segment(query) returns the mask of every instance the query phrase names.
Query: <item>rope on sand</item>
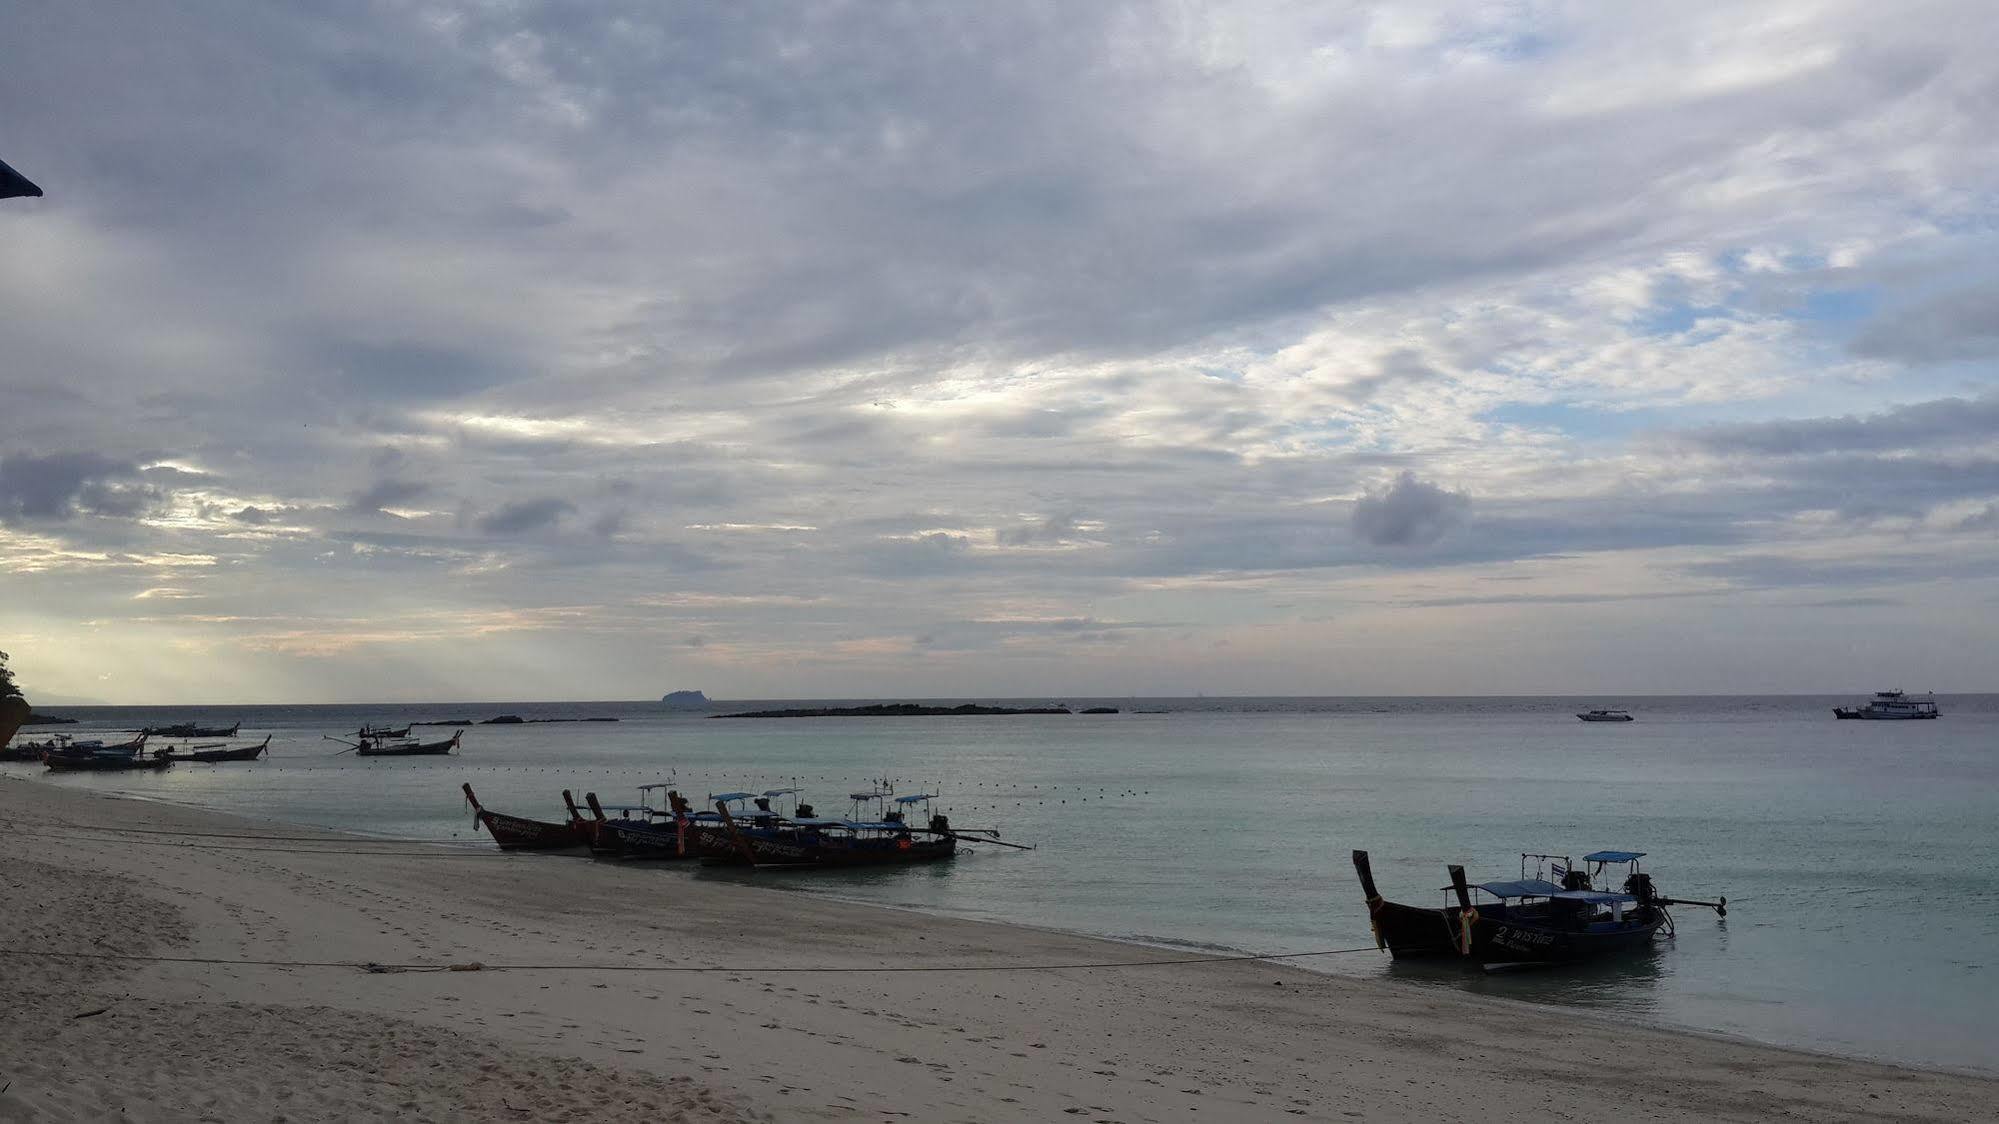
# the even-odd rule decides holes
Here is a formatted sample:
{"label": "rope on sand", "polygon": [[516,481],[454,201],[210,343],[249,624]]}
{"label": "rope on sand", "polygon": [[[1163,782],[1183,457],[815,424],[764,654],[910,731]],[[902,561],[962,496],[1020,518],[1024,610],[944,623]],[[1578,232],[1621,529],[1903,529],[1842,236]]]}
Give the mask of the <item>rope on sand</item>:
{"label": "rope on sand", "polygon": [[413,973],[455,971],[549,971],[646,972],[689,974],[868,974],[1022,972],[1163,967],[1167,966],[1287,960],[1380,951],[1373,944],[1349,948],[1291,953],[1190,957],[1140,961],[1111,961],[1041,964],[847,966],[839,967],[789,966],[734,967],[686,965],[615,965],[568,963],[490,964],[475,962],[463,964],[387,963],[336,961],[304,961],[157,956],[0,948],[0,956],[155,963],[175,963],[239,967],[326,968],[357,969],[375,973]]}

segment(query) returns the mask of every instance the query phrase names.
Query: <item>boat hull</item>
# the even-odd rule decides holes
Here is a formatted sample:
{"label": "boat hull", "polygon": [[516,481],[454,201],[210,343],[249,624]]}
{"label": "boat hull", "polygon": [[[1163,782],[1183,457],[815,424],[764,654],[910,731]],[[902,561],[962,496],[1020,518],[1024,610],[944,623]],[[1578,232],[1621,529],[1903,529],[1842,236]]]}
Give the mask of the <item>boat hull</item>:
{"label": "boat hull", "polygon": [[1484,907],[1476,914],[1468,958],[1481,964],[1553,964],[1576,963],[1636,952],[1649,947],[1664,922],[1663,913],[1648,909],[1624,922],[1576,928],[1549,925],[1509,915],[1499,907]]}
{"label": "boat hull", "polygon": [[767,867],[849,867],[902,865],[940,861],[955,857],[956,839],[918,840],[908,837],[857,840],[846,842],[790,833],[740,831],[732,846],[703,855],[704,864]]}
{"label": "boat hull", "polygon": [[700,857],[693,841],[674,826],[656,825],[627,820],[607,819],[596,823],[592,852],[629,860],[686,860]]}
{"label": "boat hull", "polygon": [[1378,946],[1386,948],[1396,960],[1417,959],[1458,958],[1461,954],[1458,944],[1455,910],[1416,907],[1377,898],[1369,902],[1370,919],[1374,929]]}
{"label": "boat hull", "polygon": [[1938,712],[1887,713],[1860,708],[1833,708],[1836,718],[1843,720],[1892,721],[1932,720],[1941,717]]}
{"label": "boat hull", "polygon": [[364,744],[355,751],[357,756],[369,757],[388,756],[417,756],[449,754],[460,745],[459,735],[455,735],[451,738],[440,742],[402,745],[374,745]]}
{"label": "boat hull", "polygon": [[127,771],[164,769],[175,763],[171,757],[144,757],[63,755],[51,753],[44,757],[44,763],[50,770],[65,771]]}
{"label": "boat hull", "polygon": [[589,835],[577,823],[554,823],[482,810],[478,814],[479,822],[503,851],[546,851],[578,849],[589,845]]}

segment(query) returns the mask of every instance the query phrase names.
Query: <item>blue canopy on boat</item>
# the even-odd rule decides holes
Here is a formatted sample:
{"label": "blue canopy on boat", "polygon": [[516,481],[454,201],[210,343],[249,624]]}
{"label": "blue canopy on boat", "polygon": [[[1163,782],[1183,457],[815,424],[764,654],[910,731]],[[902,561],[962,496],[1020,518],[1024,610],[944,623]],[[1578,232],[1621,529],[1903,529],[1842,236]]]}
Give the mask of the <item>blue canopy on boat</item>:
{"label": "blue canopy on boat", "polygon": [[792,788],[787,789],[774,789],[764,791],[761,795],[766,798],[775,798],[781,796],[801,793],[802,789]]}
{"label": "blue canopy on boat", "polygon": [[900,831],[907,828],[906,824],[890,822],[841,821],[841,825],[850,829],[863,830]]}
{"label": "blue canopy on boat", "polygon": [[1643,857],[1647,853],[1609,850],[1604,850],[1591,853],[1584,856],[1582,861],[1604,863],[1622,863],[1631,862]]}
{"label": "blue canopy on boat", "polygon": [[838,819],[807,817],[805,818],[793,818],[787,821],[798,826],[811,827],[830,827],[845,826],[845,821]]}
{"label": "blue canopy on boat", "polygon": [[1593,904],[1632,903],[1638,900],[1632,895],[1623,893],[1604,891],[1562,891],[1549,896],[1555,899],[1577,901]]}
{"label": "blue canopy on boat", "polygon": [[896,803],[905,805],[930,800],[935,798],[934,794],[914,794],[894,798]]}
{"label": "blue canopy on boat", "polygon": [[1512,881],[1496,881],[1477,884],[1477,888],[1496,898],[1549,897],[1564,891],[1559,884],[1538,878],[1531,878]]}

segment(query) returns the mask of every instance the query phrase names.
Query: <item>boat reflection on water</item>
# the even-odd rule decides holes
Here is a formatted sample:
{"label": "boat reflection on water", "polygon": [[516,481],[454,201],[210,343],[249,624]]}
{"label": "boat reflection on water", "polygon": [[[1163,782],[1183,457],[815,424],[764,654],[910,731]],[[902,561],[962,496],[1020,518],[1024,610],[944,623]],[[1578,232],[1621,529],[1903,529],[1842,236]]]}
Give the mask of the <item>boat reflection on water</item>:
{"label": "boat reflection on water", "polygon": [[1399,960],[1388,962],[1386,973],[1388,979],[1462,991],[1469,994],[1560,1007],[1651,1017],[1659,1015],[1660,999],[1657,988],[1667,977],[1673,949],[1671,940],[1663,940],[1650,947],[1618,957],[1564,966],[1559,970],[1533,968],[1467,973],[1461,964],[1449,961]]}

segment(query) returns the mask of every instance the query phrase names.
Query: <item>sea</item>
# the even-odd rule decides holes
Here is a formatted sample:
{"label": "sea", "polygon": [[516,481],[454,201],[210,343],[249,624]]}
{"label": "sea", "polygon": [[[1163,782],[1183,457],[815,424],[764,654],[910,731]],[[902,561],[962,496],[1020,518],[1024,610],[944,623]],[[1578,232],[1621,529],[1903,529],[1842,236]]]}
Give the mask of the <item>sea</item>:
{"label": "sea", "polygon": [[[681,865],[627,865],[634,898],[687,878],[725,879],[959,917],[1020,923],[1205,954],[1299,954],[1298,967],[1923,1066],[1999,1074],[1999,694],[1939,697],[1940,721],[1836,722],[1831,710],[1854,697],[959,699],[760,700],[673,711],[656,702],[433,703],[354,706],[53,707],[80,725],[26,729],[86,736],[178,722],[242,723],[243,738],[273,734],[271,756],[257,764],[183,765],[155,773],[45,775],[37,765],[0,765],[49,783],[388,837],[491,847],[473,828],[461,782],[494,811],[561,820],[560,790],[595,791],[608,806],[638,802],[638,785],[669,782],[692,795],[797,787],[823,816],[849,813],[848,795],[886,778],[900,794],[931,793],[956,826],[990,828],[1033,851],[975,845],[951,863],[873,872],[734,872]],[[1443,905],[1447,863],[1464,863],[1475,881],[1520,876],[1522,854],[1636,850],[1665,895],[1729,901],[1725,920],[1702,908],[1675,908],[1676,934],[1635,959],[1595,967],[1483,973],[1456,965],[1396,965],[1374,948],[1350,854],[1365,848],[1385,897]],[[715,718],[736,710],[849,705],[883,701],[1117,708],[1118,714],[758,719]],[[366,724],[467,720],[462,752],[448,757],[359,759],[328,739]],[[1575,714],[1593,707],[1629,708],[1633,723],[1585,724]],[[501,714],[530,719],[616,718],[615,722],[478,723]],[[583,862],[588,858],[494,855],[494,862]],[[450,725],[417,728],[427,738],[447,737]]]}

